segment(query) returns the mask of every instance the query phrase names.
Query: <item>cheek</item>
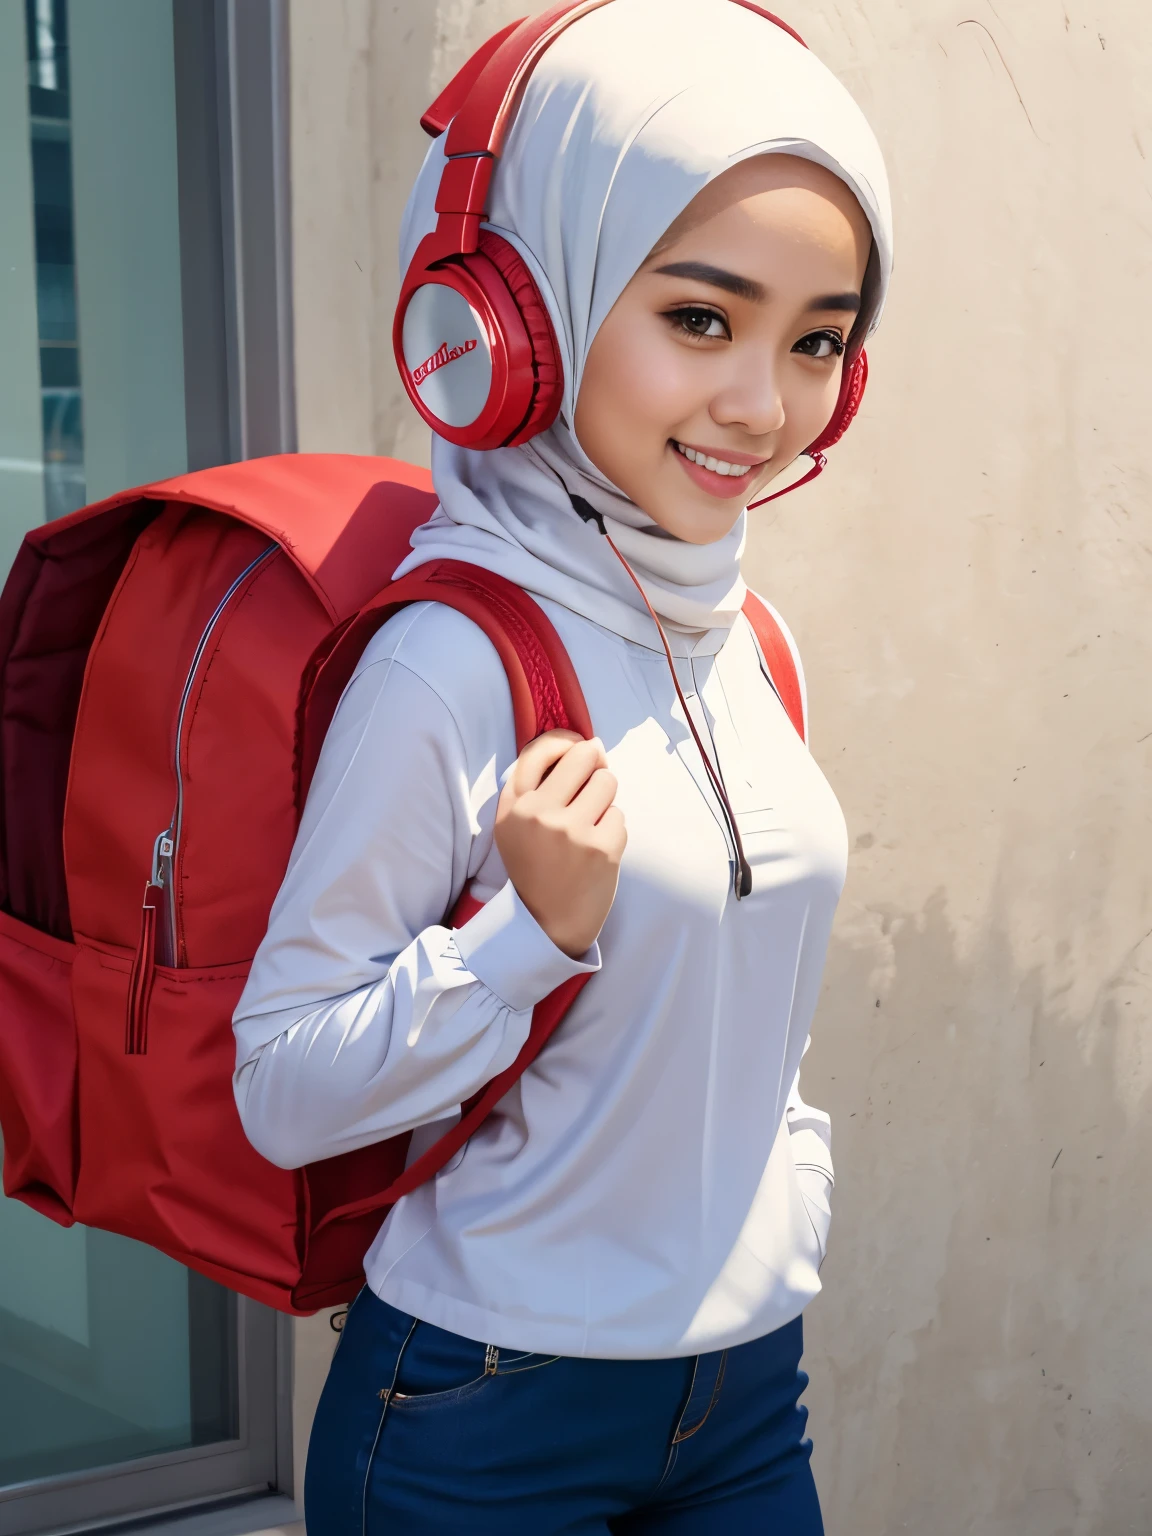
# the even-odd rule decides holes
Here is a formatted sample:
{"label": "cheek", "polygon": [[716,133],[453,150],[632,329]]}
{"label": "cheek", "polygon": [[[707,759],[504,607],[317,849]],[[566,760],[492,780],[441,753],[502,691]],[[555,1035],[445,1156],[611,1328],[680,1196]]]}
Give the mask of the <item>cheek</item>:
{"label": "cheek", "polygon": [[786,434],[788,451],[798,452],[819,437],[831,420],[838,399],[842,372],[839,366],[832,370],[817,372],[798,363],[794,368],[785,397]]}
{"label": "cheek", "polygon": [[684,350],[648,322],[602,330],[594,344],[583,379],[577,409],[577,423],[602,441],[629,442],[634,452],[642,438],[645,447],[663,449],[668,437],[690,411],[690,371],[685,366]]}

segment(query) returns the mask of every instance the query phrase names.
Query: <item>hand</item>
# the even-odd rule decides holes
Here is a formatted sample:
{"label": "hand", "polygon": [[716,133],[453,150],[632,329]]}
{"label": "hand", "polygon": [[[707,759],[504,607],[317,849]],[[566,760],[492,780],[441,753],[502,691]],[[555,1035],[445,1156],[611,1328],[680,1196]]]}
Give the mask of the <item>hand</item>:
{"label": "hand", "polygon": [[499,800],[495,824],[495,842],[519,898],[554,944],[572,958],[578,958],[594,943],[613,904],[627,835],[622,812],[614,805],[618,781],[608,769],[605,751],[600,740],[586,741],[571,731],[553,730],[531,742],[517,758]]}

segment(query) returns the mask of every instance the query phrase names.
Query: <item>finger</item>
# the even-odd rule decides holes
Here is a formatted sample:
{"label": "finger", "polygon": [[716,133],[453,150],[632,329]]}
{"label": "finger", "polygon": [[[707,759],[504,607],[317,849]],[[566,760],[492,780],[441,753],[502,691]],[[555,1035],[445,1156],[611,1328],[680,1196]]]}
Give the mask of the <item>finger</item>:
{"label": "finger", "polygon": [[597,769],[589,778],[570,804],[570,808],[580,825],[596,826],[613,803],[618,789],[618,780],[608,769]]}
{"label": "finger", "polygon": [[509,781],[517,795],[525,794],[537,789],[544,778],[560,759],[576,744],[583,740],[577,733],[565,730],[555,730],[546,733],[528,744],[518,756]]}
{"label": "finger", "polygon": [[598,770],[606,766],[607,760],[602,743],[595,738],[590,741],[581,741],[573,746],[559,759],[540,785],[539,794],[543,803],[556,808],[564,808],[571,804],[591,776]]}
{"label": "finger", "polygon": [[619,807],[611,806],[601,818],[594,832],[599,844],[615,862],[619,862],[626,848],[628,837],[625,819]]}

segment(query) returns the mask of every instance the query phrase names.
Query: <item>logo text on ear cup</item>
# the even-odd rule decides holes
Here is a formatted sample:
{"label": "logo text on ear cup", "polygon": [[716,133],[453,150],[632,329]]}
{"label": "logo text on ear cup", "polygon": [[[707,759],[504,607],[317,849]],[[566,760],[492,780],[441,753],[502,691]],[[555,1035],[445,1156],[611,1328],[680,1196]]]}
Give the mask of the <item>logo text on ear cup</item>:
{"label": "logo text on ear cup", "polygon": [[447,342],[442,343],[437,351],[412,371],[412,379],[418,387],[433,373],[441,368],[475,350],[478,345],[478,340],[472,337],[459,345],[450,348]]}

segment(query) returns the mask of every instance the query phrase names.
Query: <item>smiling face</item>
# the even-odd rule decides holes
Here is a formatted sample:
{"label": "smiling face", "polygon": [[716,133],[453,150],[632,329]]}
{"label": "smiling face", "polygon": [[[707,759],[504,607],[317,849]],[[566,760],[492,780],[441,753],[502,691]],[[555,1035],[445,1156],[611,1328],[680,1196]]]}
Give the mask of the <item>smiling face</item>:
{"label": "smiling face", "polygon": [[618,299],[593,340],[579,391],[574,424],[578,441],[598,469],[667,532],[687,542],[705,544],[725,536],[749,501],[819,436],[832,417],[840,386],[844,346],[856,315],[872,236],[867,218],[845,183],[824,168],[793,156],[765,155],[740,163],[711,182],[672,226]]}

